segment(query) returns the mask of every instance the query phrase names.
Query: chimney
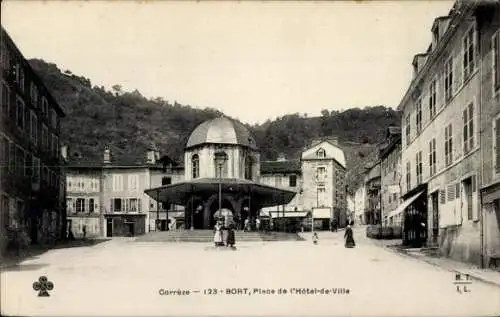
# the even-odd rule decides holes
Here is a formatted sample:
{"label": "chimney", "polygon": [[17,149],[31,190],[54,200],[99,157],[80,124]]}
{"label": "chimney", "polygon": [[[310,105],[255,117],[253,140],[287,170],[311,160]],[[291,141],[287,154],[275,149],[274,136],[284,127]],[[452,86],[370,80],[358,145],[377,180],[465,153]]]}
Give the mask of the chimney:
{"label": "chimney", "polygon": [[62,145],[60,150],[61,156],[64,160],[67,160],[68,158],[68,146],[66,145]]}
{"label": "chimney", "polygon": [[150,164],[155,164],[157,159],[157,151],[153,150],[148,150],[147,153],[147,163]]}
{"label": "chimney", "polygon": [[330,136],[325,139],[332,144],[337,145],[338,145],[338,137],[334,136]]}
{"label": "chimney", "polygon": [[107,164],[111,163],[111,152],[109,146],[106,146],[104,150],[104,154],[103,161],[106,165]]}

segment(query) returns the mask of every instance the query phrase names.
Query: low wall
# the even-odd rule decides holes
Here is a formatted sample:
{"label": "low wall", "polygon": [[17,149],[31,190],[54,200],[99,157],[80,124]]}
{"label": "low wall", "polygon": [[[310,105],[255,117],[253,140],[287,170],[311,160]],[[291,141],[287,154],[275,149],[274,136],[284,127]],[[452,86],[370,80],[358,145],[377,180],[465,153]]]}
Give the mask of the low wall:
{"label": "low wall", "polygon": [[440,229],[439,238],[439,246],[441,255],[448,257],[454,260],[471,263],[480,266],[481,262],[480,236],[479,223],[477,222],[466,225],[468,226],[452,226]]}

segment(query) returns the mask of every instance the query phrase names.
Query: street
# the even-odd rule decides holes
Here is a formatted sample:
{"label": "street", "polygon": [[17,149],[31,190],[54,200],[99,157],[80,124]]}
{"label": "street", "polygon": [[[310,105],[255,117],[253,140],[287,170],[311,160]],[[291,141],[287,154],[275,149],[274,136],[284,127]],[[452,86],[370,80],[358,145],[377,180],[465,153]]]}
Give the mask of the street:
{"label": "street", "polygon": [[[115,239],[90,247],[53,250],[13,268],[8,268],[1,273],[1,315],[75,316],[108,315],[297,315],[434,315],[483,315],[500,313],[500,288],[477,281],[466,285],[468,292],[458,293],[454,273],[399,255],[375,245],[365,238],[362,230],[354,232],[358,247],[346,250],[343,245],[343,232],[319,234],[319,245],[313,245],[310,240],[297,242],[250,242],[237,244],[238,251],[216,250],[210,245],[199,243],[170,243],[136,242],[129,238]],[[39,297],[32,284],[45,275],[54,285],[49,297]]]}

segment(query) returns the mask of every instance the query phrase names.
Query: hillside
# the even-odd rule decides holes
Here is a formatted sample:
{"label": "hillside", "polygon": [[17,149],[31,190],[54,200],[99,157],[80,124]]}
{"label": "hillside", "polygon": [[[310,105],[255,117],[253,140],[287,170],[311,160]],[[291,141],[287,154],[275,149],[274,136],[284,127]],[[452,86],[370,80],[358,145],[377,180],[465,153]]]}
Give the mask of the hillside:
{"label": "hillside", "polygon": [[[181,162],[183,148],[192,129],[202,122],[220,116],[220,112],[212,108],[198,109],[160,98],[148,99],[142,96],[137,90],[133,92],[123,92],[119,86],[114,86],[112,91],[107,91],[102,87],[92,86],[90,80],[67,71],[62,72],[55,64],[46,63],[42,60],[35,59],[29,61],[33,68],[45,82],[51,92],[65,110],[67,116],[62,122],[62,142],[70,146],[70,154],[77,152],[81,155],[90,158],[100,158],[104,145],[110,145],[113,153],[120,154],[144,153],[151,144],[156,144],[163,153]],[[321,117],[308,117],[297,114],[286,115],[273,121],[268,121],[260,125],[247,125],[253,133],[261,151],[261,160],[274,160],[281,152],[290,158],[296,158],[312,137],[327,135],[336,135],[345,152],[349,170],[348,183],[352,189],[359,180],[364,165],[373,162],[376,158],[376,145],[383,140],[386,127],[390,125],[400,125],[400,117],[396,111],[382,106],[363,108],[352,108],[341,112],[324,110]]]}

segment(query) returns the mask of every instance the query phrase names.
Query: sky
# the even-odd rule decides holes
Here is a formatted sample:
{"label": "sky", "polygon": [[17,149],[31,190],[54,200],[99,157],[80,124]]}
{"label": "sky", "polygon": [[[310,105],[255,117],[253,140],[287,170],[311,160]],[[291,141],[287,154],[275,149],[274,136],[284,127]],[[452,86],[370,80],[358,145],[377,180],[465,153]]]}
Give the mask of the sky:
{"label": "sky", "polygon": [[3,0],[0,20],[26,58],[40,58],[56,64],[62,71],[67,70],[90,79],[93,85],[103,86],[109,89],[116,84],[121,85],[125,91],[139,90],[147,98],[158,97],[199,108],[212,107],[251,125],[291,113],[319,115],[322,109],[343,110],[353,107],[384,105],[396,108],[411,81],[413,56],[426,50],[431,40],[431,25],[437,16],[446,15],[454,2],[441,0],[397,1],[268,2],[253,1],[193,2],[159,1],[29,1]]}

